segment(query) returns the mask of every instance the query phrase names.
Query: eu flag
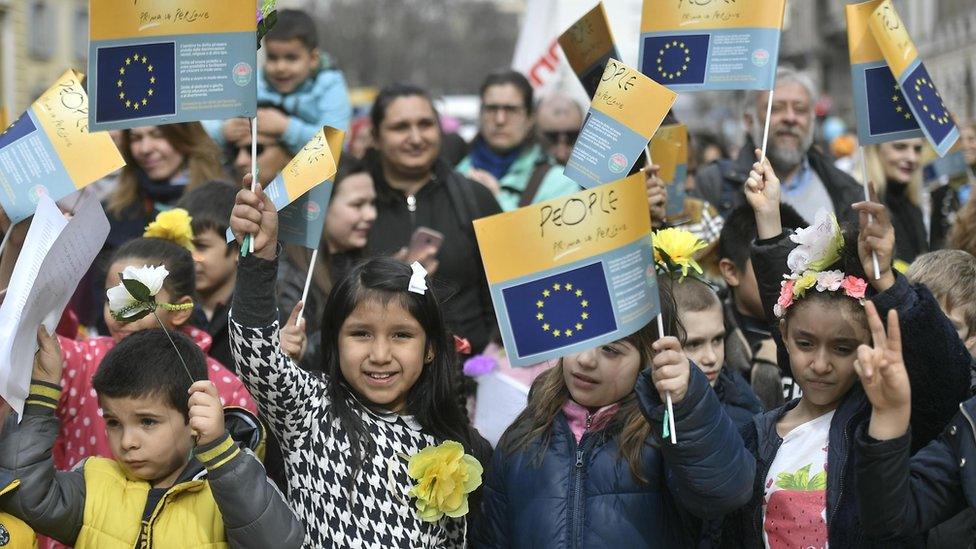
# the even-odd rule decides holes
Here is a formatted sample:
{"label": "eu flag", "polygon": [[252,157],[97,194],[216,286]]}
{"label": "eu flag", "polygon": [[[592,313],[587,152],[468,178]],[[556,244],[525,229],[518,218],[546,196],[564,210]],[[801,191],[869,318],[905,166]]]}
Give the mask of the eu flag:
{"label": "eu flag", "polygon": [[96,121],[100,123],[142,119],[163,116],[172,116],[176,114],[175,80],[175,42],[170,42],[155,43],[97,48],[96,54],[97,78]]}
{"label": "eu flag", "polygon": [[953,122],[931,77],[923,64],[919,63],[904,81],[903,89],[906,93],[906,98],[912,105],[915,114],[926,131],[934,145],[938,146],[946,139],[955,127]]}
{"label": "eu flag", "polygon": [[0,149],[4,148],[16,141],[37,130],[30,116],[25,112],[22,116],[7,128],[0,135]]}
{"label": "eu flag", "polygon": [[502,292],[518,355],[524,357],[569,346],[614,331],[617,326],[602,263],[598,262],[569,271],[504,289]]}
{"label": "eu flag", "polygon": [[704,84],[710,35],[709,34],[692,35],[652,36],[644,38],[643,60],[642,73],[662,84]]}
{"label": "eu flag", "polygon": [[888,66],[882,66],[864,70],[865,80],[866,96],[868,108],[868,126],[871,137],[905,131],[918,130],[919,126],[913,115],[897,82]]}

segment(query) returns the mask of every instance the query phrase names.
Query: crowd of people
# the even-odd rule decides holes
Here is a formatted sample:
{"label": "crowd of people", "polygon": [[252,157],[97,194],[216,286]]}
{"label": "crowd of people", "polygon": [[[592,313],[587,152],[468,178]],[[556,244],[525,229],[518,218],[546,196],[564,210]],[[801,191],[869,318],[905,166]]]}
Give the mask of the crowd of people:
{"label": "crowd of people", "polygon": [[[409,83],[381,89],[366,116],[353,117],[342,74],[318,45],[313,20],[302,11],[280,9],[276,26],[265,37],[266,59],[258,79],[258,135],[244,119],[142,127],[112,132],[127,166],[84,190],[99,197],[111,226],[105,246],[76,290],[53,335],[41,328],[29,395],[20,418],[0,400],[0,547],[44,547],[972,547],[976,538],[976,427],[976,199],[976,122],[958,121],[968,177],[946,183],[923,182],[924,140],[909,139],[865,147],[861,166],[837,161],[817,136],[817,84],[803,71],[780,67],[767,120],[768,92],[749,92],[742,103],[742,148],[734,155],[714,132],[692,131],[687,181],[664,182],[654,164],[643,164],[648,216],[657,233],[680,230],[696,242],[698,271],[657,269],[664,333],[654,321],[626,338],[526,368],[514,368],[506,357],[472,221],[579,191],[563,171],[584,120],[584,107],[560,91],[540,98],[523,74],[507,70],[487,75],[480,87],[479,132],[471,144],[446,131],[429,91]],[[349,131],[333,184],[318,252],[278,241],[278,214],[262,190],[323,125]],[[129,318],[115,310],[113,290],[146,267],[165,267],[153,314]],[[0,261],[0,286],[7,286],[30,224],[0,217],[7,243]],[[674,184],[688,193],[680,215],[665,211]],[[677,443],[669,438],[666,399],[671,399]],[[240,254],[244,236],[254,240],[253,253]],[[769,123],[766,158],[757,148]]]}

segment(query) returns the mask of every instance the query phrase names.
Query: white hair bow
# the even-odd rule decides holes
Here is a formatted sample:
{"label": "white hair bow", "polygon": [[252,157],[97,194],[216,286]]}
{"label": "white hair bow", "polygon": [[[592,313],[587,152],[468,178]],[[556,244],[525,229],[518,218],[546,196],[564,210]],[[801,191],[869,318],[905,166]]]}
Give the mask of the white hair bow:
{"label": "white hair bow", "polygon": [[412,274],[408,286],[408,291],[422,295],[424,295],[428,289],[425,278],[428,273],[419,262],[416,261],[411,264]]}

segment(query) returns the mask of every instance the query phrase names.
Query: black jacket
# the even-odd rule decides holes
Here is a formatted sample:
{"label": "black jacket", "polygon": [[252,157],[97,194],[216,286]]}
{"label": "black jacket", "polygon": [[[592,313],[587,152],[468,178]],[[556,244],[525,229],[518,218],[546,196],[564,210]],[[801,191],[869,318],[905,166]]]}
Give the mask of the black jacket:
{"label": "black jacket", "polygon": [[392,255],[408,245],[414,230],[420,227],[427,227],[443,233],[445,237],[438,256],[439,266],[433,276],[433,288],[443,304],[446,325],[454,333],[469,340],[475,352],[480,352],[487,344],[495,325],[495,317],[483,266],[471,220],[499,213],[501,209],[489,190],[455,171],[440,159],[435,163],[433,179],[419,190],[415,197],[414,211],[410,210],[404,193],[389,186],[384,177],[377,153],[373,151],[364,159],[373,178],[377,194],[377,219],[369,233],[366,251],[368,255]]}
{"label": "black jacket", "polygon": [[864,514],[862,524],[866,533],[883,539],[921,533],[949,519],[962,510],[976,508],[976,411],[976,397],[960,404],[959,411],[940,437],[910,458],[911,432],[892,440],[878,442],[869,436],[863,427],[857,434],[856,446],[858,482],[857,491],[861,507],[872,511]]}
{"label": "black jacket", "polygon": [[884,202],[888,209],[895,232],[895,257],[910,264],[918,255],[928,252],[928,237],[925,229],[923,212],[920,207],[912,202],[908,194],[906,185],[887,181]]}
{"label": "black jacket", "polygon": [[738,429],[750,423],[755,415],[763,412],[762,405],[749,384],[739,373],[731,371],[726,367],[721,372],[714,387],[716,393],[726,412]]}
{"label": "black jacket", "polygon": [[537,462],[541,442],[535,442],[528,448],[509,453],[497,448],[485,480],[484,521],[477,530],[475,547],[571,547],[575,548],[690,547],[696,538],[701,518],[716,517],[741,505],[749,498],[754,466],[734,429],[700,370],[693,365],[686,397],[674,406],[678,445],[662,439],[663,406],[647,371],[640,374],[635,391],[643,413],[651,425],[651,434],[642,451],[642,471],[649,481],[646,485],[636,482],[625,459],[620,458],[617,436],[622,426],[614,420],[603,430],[585,433],[578,445],[561,411],[555,418],[551,441]]}
{"label": "black jacket", "polygon": [[[743,186],[755,161],[755,146],[747,139],[736,160],[720,160],[699,170],[695,177],[695,188],[690,194],[708,201],[717,208],[723,217],[727,217],[734,208],[746,203]],[[821,153],[817,147],[811,147],[806,154],[811,168],[821,180],[831,199],[836,215],[840,221],[857,221],[856,213],[851,208],[852,204],[863,200],[863,188],[848,174],[835,167],[831,161]]]}

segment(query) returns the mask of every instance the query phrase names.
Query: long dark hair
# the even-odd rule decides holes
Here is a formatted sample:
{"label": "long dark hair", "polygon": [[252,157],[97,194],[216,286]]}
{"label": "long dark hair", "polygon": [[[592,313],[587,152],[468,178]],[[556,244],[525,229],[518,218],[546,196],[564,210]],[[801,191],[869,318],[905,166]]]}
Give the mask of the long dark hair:
{"label": "long dark hair", "polygon": [[365,452],[373,452],[374,442],[358,414],[358,405],[373,407],[370,403],[357,395],[342,375],[339,362],[338,334],[345,320],[359,304],[367,300],[377,300],[385,306],[395,301],[402,305],[420,324],[426,336],[426,347],[432,349],[433,360],[423,366],[421,374],[409,392],[406,401],[405,412],[414,416],[425,432],[439,441],[454,440],[461,443],[466,451],[485,463],[489,457],[482,438],[472,428],[466,412],[456,398],[460,374],[452,339],[445,327],[440,306],[432,289],[422,294],[406,291],[412,272],[409,266],[390,258],[373,258],[358,264],[331,289],[322,318],[321,327],[323,370],[329,378],[326,393],[336,418],[349,436],[353,463],[360,463]]}
{"label": "long dark hair", "polygon": [[[527,406],[508,429],[499,442],[498,449],[508,453],[527,449],[537,444],[533,462],[537,466],[542,462],[552,437],[554,423],[564,404],[571,396],[564,379],[562,359],[557,366],[540,375],[533,384],[529,394]],[[643,471],[642,454],[651,437],[651,425],[644,417],[639,407],[635,393],[631,392],[619,402],[620,407],[607,431],[616,435],[619,452],[619,457],[626,460],[633,478],[639,483],[646,484],[647,479]],[[662,336],[658,333],[657,322],[653,320],[636,332],[624,339],[638,350],[642,370],[649,365],[654,353],[651,345]],[[677,317],[674,299],[668,285],[660,285],[659,289],[665,334],[677,337],[683,344],[685,333]]]}

